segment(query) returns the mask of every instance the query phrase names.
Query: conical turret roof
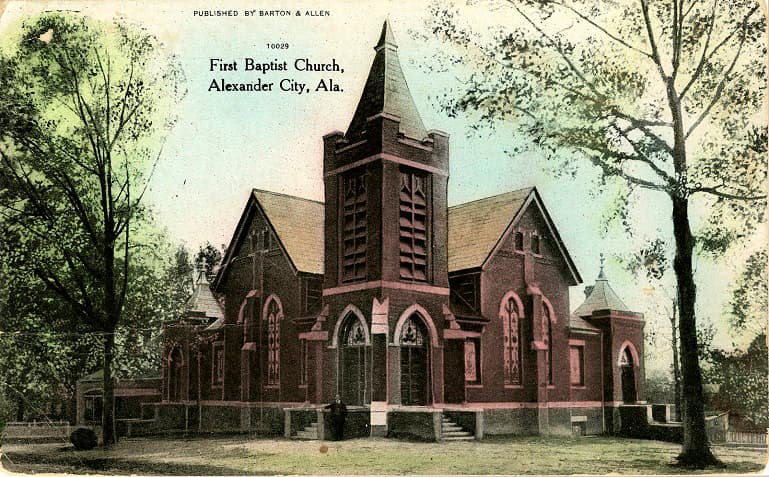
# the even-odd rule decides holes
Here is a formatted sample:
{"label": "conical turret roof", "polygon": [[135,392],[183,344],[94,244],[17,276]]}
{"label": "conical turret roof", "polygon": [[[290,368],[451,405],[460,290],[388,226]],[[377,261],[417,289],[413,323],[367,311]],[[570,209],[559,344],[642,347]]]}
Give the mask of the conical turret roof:
{"label": "conical turret roof", "polygon": [[601,266],[599,274],[592,289],[588,288],[588,293],[584,302],[574,311],[574,315],[581,317],[590,316],[596,310],[610,310],[626,312],[631,312],[628,308],[611,287],[604,272],[603,257],[601,257]]}
{"label": "conical turret roof", "polygon": [[427,137],[427,132],[411,95],[397,55],[397,46],[389,22],[385,21],[377,44],[375,48],[376,53],[366,82],[357,107],[345,136],[351,140],[355,140],[366,130],[368,118],[381,114],[400,118],[400,132],[413,139],[421,140]]}

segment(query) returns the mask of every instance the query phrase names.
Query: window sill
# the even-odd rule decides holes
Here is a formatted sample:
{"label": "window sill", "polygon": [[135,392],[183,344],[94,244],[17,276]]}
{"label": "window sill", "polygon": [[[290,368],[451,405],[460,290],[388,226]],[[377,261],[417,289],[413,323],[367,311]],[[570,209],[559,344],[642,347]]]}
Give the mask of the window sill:
{"label": "window sill", "polygon": [[586,389],[586,386],[584,385],[571,385],[571,389]]}
{"label": "window sill", "polygon": [[467,388],[473,388],[477,389],[479,388],[483,388],[484,386],[483,384],[477,383],[469,384],[471,383],[466,383],[465,386]]}
{"label": "window sill", "polygon": [[522,385],[510,385],[506,384],[505,386],[504,384],[504,389],[522,389],[525,387]]}

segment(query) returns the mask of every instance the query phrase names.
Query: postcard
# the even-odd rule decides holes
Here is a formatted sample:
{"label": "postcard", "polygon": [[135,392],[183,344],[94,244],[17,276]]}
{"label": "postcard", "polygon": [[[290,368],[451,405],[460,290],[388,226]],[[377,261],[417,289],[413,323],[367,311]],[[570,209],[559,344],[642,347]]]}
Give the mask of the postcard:
{"label": "postcard", "polygon": [[170,475],[325,474],[515,474],[755,472],[765,468],[767,440],[767,143],[766,6],[762,2],[525,0],[376,2],[325,1],[115,2],[6,1],[0,5],[0,417],[2,468],[13,472],[120,473]]}

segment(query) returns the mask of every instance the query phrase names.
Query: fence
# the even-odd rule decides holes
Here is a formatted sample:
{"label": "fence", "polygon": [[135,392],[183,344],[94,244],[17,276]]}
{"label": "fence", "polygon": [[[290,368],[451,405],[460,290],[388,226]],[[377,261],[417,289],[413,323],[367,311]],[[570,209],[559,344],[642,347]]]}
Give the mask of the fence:
{"label": "fence", "polygon": [[754,446],[767,446],[767,435],[764,433],[755,433],[731,431],[711,431],[709,435],[712,442],[735,445]]}
{"label": "fence", "polygon": [[8,422],[2,432],[2,440],[21,439],[29,440],[46,439],[68,439],[73,427],[66,421],[34,421],[30,422]]}

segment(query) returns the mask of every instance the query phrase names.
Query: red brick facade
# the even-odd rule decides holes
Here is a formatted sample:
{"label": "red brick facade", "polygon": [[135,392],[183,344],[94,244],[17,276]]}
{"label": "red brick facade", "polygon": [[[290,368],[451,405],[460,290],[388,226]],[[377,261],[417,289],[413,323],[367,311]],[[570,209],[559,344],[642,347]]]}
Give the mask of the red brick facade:
{"label": "red brick facade", "polygon": [[425,130],[406,85],[391,32],[385,24],[359,106],[347,132],[333,132],[324,137],[324,203],[255,190],[250,198],[212,288],[224,305],[221,319],[169,326],[164,352],[163,402],[199,401],[212,406],[289,408],[330,402],[338,392],[349,406],[367,409],[370,434],[384,434],[406,407],[483,410],[486,433],[599,433],[611,425],[611,408],[620,403],[643,401],[643,318],[622,305],[601,274],[585,304],[570,314],[569,289],[582,281],[536,189],[521,190],[450,208],[447,204],[449,140],[445,133]]}

